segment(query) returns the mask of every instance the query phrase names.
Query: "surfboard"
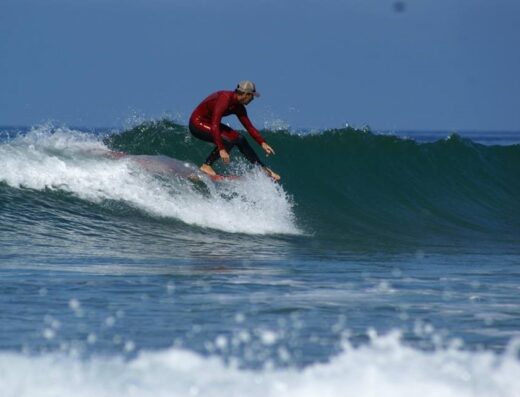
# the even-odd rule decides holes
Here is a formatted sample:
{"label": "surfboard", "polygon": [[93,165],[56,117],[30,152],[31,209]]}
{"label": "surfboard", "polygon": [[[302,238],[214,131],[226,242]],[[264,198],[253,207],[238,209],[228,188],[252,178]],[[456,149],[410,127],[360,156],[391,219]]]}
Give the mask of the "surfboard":
{"label": "surfboard", "polygon": [[240,180],[243,176],[235,175],[208,175],[202,172],[195,164],[185,161],[180,160],[164,155],[132,155],[121,152],[117,152],[110,152],[109,156],[118,159],[124,158],[134,161],[143,168],[153,173],[184,178],[194,181],[203,181],[208,179],[214,182],[228,182]]}
{"label": "surfboard", "polygon": [[223,182],[236,181],[242,179],[242,176],[236,175],[222,175],[216,174],[218,175],[208,175],[210,179],[216,182]]}

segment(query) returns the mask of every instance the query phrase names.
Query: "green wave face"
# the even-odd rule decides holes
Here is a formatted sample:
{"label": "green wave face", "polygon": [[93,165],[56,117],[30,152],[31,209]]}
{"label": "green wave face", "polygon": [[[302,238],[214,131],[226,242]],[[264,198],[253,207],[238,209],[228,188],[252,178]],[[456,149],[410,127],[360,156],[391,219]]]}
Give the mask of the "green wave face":
{"label": "green wave face", "polygon": [[[281,132],[263,131],[263,135],[278,154],[265,160],[271,167],[282,175],[283,187],[293,196],[299,221],[309,232],[333,239],[357,238],[394,241],[458,238],[472,239],[485,237],[520,242],[520,145],[502,146],[484,146],[454,135],[446,139],[431,143],[418,143],[412,140],[360,131],[348,128],[303,135]],[[161,154],[201,164],[213,146],[191,137],[186,127],[164,120],[159,122],[147,123],[119,134],[108,137],[106,142],[111,148],[134,154]],[[241,158],[237,150],[232,157]]]}

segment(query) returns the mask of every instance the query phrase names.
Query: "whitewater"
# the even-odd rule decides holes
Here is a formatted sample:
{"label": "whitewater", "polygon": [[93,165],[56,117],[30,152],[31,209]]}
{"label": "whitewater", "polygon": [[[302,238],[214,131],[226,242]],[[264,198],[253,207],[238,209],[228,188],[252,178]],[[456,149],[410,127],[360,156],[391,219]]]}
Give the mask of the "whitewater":
{"label": "whitewater", "polygon": [[192,181],[168,169],[168,158],[176,158],[190,170],[203,160],[212,146],[191,138],[186,127],[164,119],[121,131],[92,131],[48,125],[0,129],[0,396],[399,396],[520,396],[520,134],[510,133],[376,133],[346,128],[309,133],[290,131],[263,131],[278,155],[265,160],[283,177],[279,185],[242,161],[238,152],[232,152],[233,167],[218,167],[219,172],[242,175],[241,180],[217,184],[207,179]]}
{"label": "whitewater", "polygon": [[[242,370],[232,365],[226,365],[216,358],[205,358],[185,350],[171,349],[160,352],[143,352],[136,358],[127,362],[114,358],[80,361],[67,357],[51,355],[31,359],[10,354],[0,355],[0,367],[3,373],[3,395],[32,396],[111,396],[115,395],[136,396],[310,396],[323,396],[330,397],[350,395],[357,396],[417,396],[418,391],[425,396],[456,396],[461,397],[517,396],[519,387],[518,376],[520,365],[515,355],[519,352],[512,348],[501,358],[489,353],[470,354],[453,349],[429,353],[414,350],[401,345],[397,335],[381,337],[374,335],[369,345],[358,349],[345,345],[345,352],[325,364],[315,364],[301,370],[290,369],[253,371]],[[26,373],[33,374],[28,380]]]}
{"label": "whitewater", "polygon": [[[160,180],[132,158],[115,159],[110,156],[111,151],[95,137],[66,129],[57,129],[51,134],[47,128],[31,131],[27,134],[6,144],[0,151],[4,167],[1,180],[11,187],[45,190],[57,190],[70,193],[88,201],[98,203],[109,200],[124,202],[151,215],[176,219],[192,225],[217,228],[230,232],[271,233],[300,233],[292,220],[291,203],[280,187],[271,183],[258,172],[251,172],[239,182],[221,185],[218,193],[214,188],[209,197],[196,191],[190,183],[179,178],[177,174],[165,175]],[[225,192],[227,199],[222,198]]]}

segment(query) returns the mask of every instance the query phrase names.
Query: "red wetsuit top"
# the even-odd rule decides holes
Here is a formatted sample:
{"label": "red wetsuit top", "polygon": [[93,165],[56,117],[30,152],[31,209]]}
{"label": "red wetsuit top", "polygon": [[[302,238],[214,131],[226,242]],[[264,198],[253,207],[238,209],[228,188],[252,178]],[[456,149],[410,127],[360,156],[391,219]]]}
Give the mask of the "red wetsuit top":
{"label": "red wetsuit top", "polygon": [[265,141],[261,134],[253,125],[247,115],[246,107],[237,101],[234,91],[219,91],[210,95],[199,104],[193,112],[190,118],[190,123],[199,128],[207,130],[209,125],[213,139],[219,150],[225,150],[221,135],[222,135],[221,121],[222,117],[235,114],[242,124],[257,143],[261,145]]}

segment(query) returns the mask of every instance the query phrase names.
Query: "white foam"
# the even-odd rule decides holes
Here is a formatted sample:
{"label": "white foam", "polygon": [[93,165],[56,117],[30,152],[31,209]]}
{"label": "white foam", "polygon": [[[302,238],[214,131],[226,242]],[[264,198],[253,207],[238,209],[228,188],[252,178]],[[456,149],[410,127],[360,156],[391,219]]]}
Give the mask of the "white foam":
{"label": "white foam", "polygon": [[51,354],[30,357],[15,353],[0,353],[0,388],[3,397],[62,397],[133,396],[148,397],[204,396],[293,397],[334,397],[339,396],[376,397],[518,397],[520,392],[520,362],[517,356],[520,343],[512,344],[506,353],[499,355],[489,352],[472,352],[459,350],[455,348],[426,352],[403,345],[397,333],[384,336],[373,335],[370,344],[357,348],[347,345],[344,352],[326,363],[312,365],[303,369],[287,368],[282,369],[248,370],[226,365],[216,357],[205,358],[189,351],[172,348],[157,352],[144,352],[128,362],[118,357],[96,357],[86,360]]}
{"label": "white foam", "polygon": [[274,184],[259,171],[249,173],[243,181],[230,183],[226,186],[211,189],[210,194],[204,194],[185,181],[156,177],[130,159],[117,160],[102,156],[109,151],[97,137],[65,128],[52,130],[48,127],[41,127],[0,146],[0,156],[2,163],[0,170],[0,180],[14,187],[24,187],[38,190],[49,189],[65,191],[83,199],[95,202],[106,200],[123,201],[154,216],[174,218],[189,224],[232,232],[256,234],[300,234],[295,222],[291,200],[280,185]]}

